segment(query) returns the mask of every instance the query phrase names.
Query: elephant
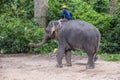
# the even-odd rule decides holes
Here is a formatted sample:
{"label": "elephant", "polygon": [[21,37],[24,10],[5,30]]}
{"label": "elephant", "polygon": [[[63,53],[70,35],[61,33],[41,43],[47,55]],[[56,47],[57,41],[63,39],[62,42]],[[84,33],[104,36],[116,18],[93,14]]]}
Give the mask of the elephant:
{"label": "elephant", "polygon": [[70,51],[73,50],[82,50],[87,53],[88,59],[86,66],[86,69],[92,69],[96,66],[95,65],[94,63],[97,58],[96,54],[99,48],[101,37],[101,35],[98,29],[93,25],[87,22],[80,20],[75,20],[63,21],[63,22],[59,20],[54,20],[56,21],[51,21],[49,22],[47,27],[45,28],[46,34],[44,38],[41,43],[36,44],[32,43],[29,45],[36,47],[42,46],[44,44],[48,41],[52,39],[57,39],[58,41],[58,49],[56,57],[57,59],[57,64],[56,66],[60,68],[62,68],[63,67],[62,60],[65,55],[66,62],[66,66],[72,66],[71,59],[71,55]]}

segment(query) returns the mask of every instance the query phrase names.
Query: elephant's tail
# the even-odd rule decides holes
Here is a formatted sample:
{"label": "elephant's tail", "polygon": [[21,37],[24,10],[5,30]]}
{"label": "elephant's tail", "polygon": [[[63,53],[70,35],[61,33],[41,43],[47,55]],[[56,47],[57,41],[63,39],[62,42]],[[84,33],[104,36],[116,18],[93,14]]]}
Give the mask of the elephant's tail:
{"label": "elephant's tail", "polygon": [[97,61],[98,57],[97,54],[98,48],[99,50],[101,36],[99,31],[97,30],[98,31],[97,42],[95,47],[95,51],[94,54],[95,52],[94,57],[94,62]]}

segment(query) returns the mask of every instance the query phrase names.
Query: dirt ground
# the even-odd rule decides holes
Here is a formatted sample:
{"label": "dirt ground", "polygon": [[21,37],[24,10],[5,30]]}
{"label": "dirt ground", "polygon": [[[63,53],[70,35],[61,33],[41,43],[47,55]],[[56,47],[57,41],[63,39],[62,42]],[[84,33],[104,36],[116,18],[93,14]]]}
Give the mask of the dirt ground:
{"label": "dirt ground", "polygon": [[[99,60],[94,64],[96,65],[95,69],[86,70],[85,67],[87,60],[87,58],[83,58],[80,56],[73,55],[72,60],[72,67],[68,67],[64,66],[63,68],[57,68],[55,67],[56,63],[56,60],[55,55],[49,56],[51,55],[25,55],[21,54],[23,55],[0,55],[0,80],[120,80],[120,61],[116,62],[107,62],[101,59],[97,59]],[[65,64],[65,60],[63,58],[63,64]]]}

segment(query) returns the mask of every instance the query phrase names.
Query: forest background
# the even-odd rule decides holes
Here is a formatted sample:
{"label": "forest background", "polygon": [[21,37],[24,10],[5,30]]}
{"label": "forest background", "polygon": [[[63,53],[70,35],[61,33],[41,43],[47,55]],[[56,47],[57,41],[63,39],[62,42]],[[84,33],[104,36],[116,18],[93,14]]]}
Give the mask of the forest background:
{"label": "forest background", "polygon": [[[0,54],[11,53],[36,53],[45,54],[53,51],[57,46],[57,42],[56,40],[52,40],[50,41],[42,47],[36,48],[32,48],[28,46],[28,43],[32,42],[39,43],[43,38],[45,34],[44,27],[46,26],[41,26],[37,23],[34,20],[34,0],[1,0],[0,3],[0,48]],[[57,20],[61,18],[61,11],[60,9],[63,4],[67,5],[69,9],[73,16],[73,19],[78,19],[86,21],[93,24],[94,25],[100,30],[102,41],[101,39],[100,49],[98,53],[102,55],[104,54],[106,55],[107,53],[107,56],[112,54],[112,56],[115,60],[120,54],[120,9],[120,0],[49,0],[48,3],[49,7],[47,17],[48,22],[52,20]],[[73,51],[73,53],[81,53],[81,51]],[[113,53],[115,55],[115,59],[113,55]],[[111,1],[114,1],[114,4],[112,4],[113,2]]]}

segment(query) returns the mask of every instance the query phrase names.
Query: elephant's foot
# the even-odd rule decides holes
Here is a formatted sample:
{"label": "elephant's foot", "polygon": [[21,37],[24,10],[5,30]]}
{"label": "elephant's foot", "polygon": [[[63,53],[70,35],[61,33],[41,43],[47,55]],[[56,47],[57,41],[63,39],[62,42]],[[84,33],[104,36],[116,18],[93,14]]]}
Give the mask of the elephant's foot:
{"label": "elephant's foot", "polygon": [[57,69],[58,68],[62,68],[64,66],[61,64],[56,64]]}
{"label": "elephant's foot", "polygon": [[70,67],[73,65],[69,63],[66,63],[65,66]]}
{"label": "elephant's foot", "polygon": [[87,64],[86,67],[86,69],[94,69],[95,68],[94,64]]}

